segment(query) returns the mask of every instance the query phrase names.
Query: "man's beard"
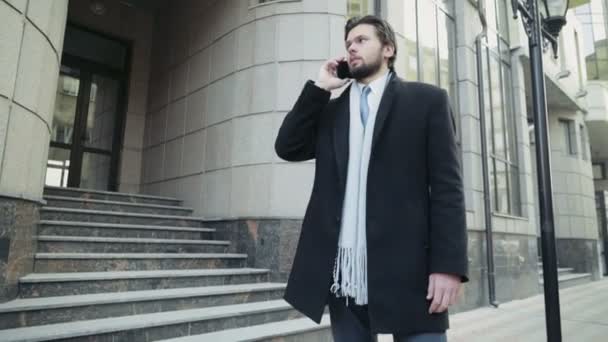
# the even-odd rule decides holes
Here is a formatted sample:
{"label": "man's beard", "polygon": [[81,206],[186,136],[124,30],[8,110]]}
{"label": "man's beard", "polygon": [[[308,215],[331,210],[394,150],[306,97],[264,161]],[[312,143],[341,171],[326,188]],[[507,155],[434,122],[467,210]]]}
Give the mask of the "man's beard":
{"label": "man's beard", "polygon": [[363,60],[360,66],[352,68],[350,70],[352,78],[358,81],[374,74],[379,71],[382,65],[382,60],[379,56],[371,62],[366,64]]}

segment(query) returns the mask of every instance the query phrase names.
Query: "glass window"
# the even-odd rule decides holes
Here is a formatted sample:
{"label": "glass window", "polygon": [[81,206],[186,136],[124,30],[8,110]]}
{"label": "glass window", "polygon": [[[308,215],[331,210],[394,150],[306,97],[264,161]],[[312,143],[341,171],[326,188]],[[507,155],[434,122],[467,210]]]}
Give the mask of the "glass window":
{"label": "glass window", "polygon": [[68,178],[69,174],[70,162],[70,150],[61,148],[49,147],[49,155],[48,157],[45,181],[45,185],[50,186],[67,187]]}
{"label": "glass window", "polygon": [[451,100],[456,99],[456,78],[455,51],[455,23],[448,15],[441,10],[438,10],[438,42],[439,64],[439,86],[447,90]]}
{"label": "glass window", "polygon": [[511,14],[510,7],[511,5],[510,0],[507,5],[507,0],[497,0],[497,5],[498,27],[501,37],[507,41],[509,41],[509,28],[508,24]]}
{"label": "glass window", "polygon": [[492,105],[490,91],[491,86],[489,68],[488,66],[489,62],[488,50],[486,48],[482,48],[482,71],[484,90],[483,88],[484,108],[482,115],[484,115],[486,122],[486,131],[485,133],[487,138],[490,151],[493,151],[493,135],[492,120],[493,122],[492,113]]}
{"label": "glass window", "polygon": [[102,154],[85,152],[83,155],[80,187],[88,189],[108,189],[109,174],[111,169],[111,156]]}
{"label": "glass window", "polygon": [[491,109],[493,118],[492,122],[493,128],[493,135],[494,155],[498,156],[504,159],[507,159],[505,139],[506,128],[504,122],[503,102],[502,91],[501,66],[500,62],[496,57],[491,54],[490,57],[490,68],[491,90],[491,101],[492,105]]}
{"label": "glass window", "polygon": [[607,176],[606,175],[605,165],[602,163],[595,163],[592,165],[593,175],[593,179],[596,180],[602,180],[606,179]]}
{"label": "glass window", "polygon": [[[397,27],[403,27],[403,32],[397,32],[403,35],[404,41],[404,50],[399,50],[397,58],[403,58],[405,62],[405,79],[433,84],[446,90],[450,98],[452,108],[454,111],[458,108],[456,46],[456,25],[452,15],[453,1],[447,0],[403,0],[403,25],[393,25]],[[455,112],[457,128],[457,138],[460,142],[460,123]]]}
{"label": "glass window", "polygon": [[564,141],[564,151],[569,155],[577,155],[576,138],[576,134],[575,129],[574,122],[571,120],[560,119],[559,122],[562,128],[563,135]]}
{"label": "glass window", "polygon": [[587,160],[588,159],[587,146],[588,144],[586,132],[584,125],[580,125],[579,127],[580,133],[580,139],[581,155],[583,160]]}
{"label": "glass window", "polygon": [[77,100],[80,84],[80,76],[78,70],[62,66],[58,81],[57,91],[53,118],[52,127],[51,141],[61,143],[70,144],[72,141],[76,111]]}
{"label": "glass window", "polygon": [[590,0],[577,6],[571,5],[582,27],[583,54],[585,58],[587,77],[590,80],[608,80],[608,45],[606,20],[608,5],[604,0]]}
{"label": "glass window", "polygon": [[362,16],[369,15],[374,13],[374,0],[347,0],[347,17]]}
{"label": "glass window", "polygon": [[482,114],[486,119],[486,136],[488,140],[490,179],[491,184],[490,189],[492,196],[494,211],[501,213],[520,216],[522,212],[521,207],[521,198],[517,146],[517,133],[516,116],[513,104],[511,70],[508,62],[501,58],[498,52],[487,45],[482,48],[482,75],[484,82],[483,96],[485,106]]}
{"label": "glass window", "polygon": [[512,215],[522,216],[522,212],[520,184],[519,180],[520,178],[519,172],[519,168],[511,164],[510,169],[509,179],[511,194],[510,199],[511,201],[510,205]]}
{"label": "glass window", "polygon": [[506,213],[510,213],[509,206],[509,186],[507,172],[507,164],[503,162],[497,160],[495,161],[496,167],[496,196],[495,209],[499,212]]}
{"label": "glass window", "polygon": [[419,39],[419,45],[422,68],[421,81],[426,83],[437,84],[438,77],[437,66],[437,22],[436,7],[434,3],[428,0],[426,1],[418,1],[418,17],[425,19],[418,22],[418,27],[421,33],[418,37]]}
{"label": "glass window", "polygon": [[508,128],[506,131],[510,133],[505,135],[507,152],[507,157],[510,162],[517,163],[517,155],[518,157],[517,148],[517,128],[516,121],[518,117],[514,111],[512,91],[512,81],[510,71],[512,70],[504,64],[502,64],[502,78],[504,81],[503,91],[504,117],[505,123]]}
{"label": "glass window", "polygon": [[404,76],[406,80],[418,80],[418,70],[417,31],[416,0],[406,0],[404,3],[404,28],[405,48],[405,52],[398,52],[398,54],[403,54],[405,59],[405,74]]}
{"label": "glass window", "polygon": [[94,75],[92,79],[89,106],[89,112],[87,118],[87,126],[84,141],[86,147],[108,150],[112,149],[115,126],[118,108],[119,81],[97,75]]}

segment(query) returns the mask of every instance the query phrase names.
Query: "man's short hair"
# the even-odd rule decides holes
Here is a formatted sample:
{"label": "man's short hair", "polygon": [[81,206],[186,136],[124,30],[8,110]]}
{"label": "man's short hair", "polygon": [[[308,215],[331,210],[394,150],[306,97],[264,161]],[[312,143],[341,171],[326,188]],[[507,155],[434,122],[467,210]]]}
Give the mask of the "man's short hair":
{"label": "man's short hair", "polygon": [[392,28],[388,22],[376,16],[372,15],[366,15],[368,16],[358,17],[358,16],[350,18],[347,22],[345,26],[345,31],[344,40],[346,41],[348,35],[351,30],[355,27],[362,24],[367,24],[372,25],[375,29],[378,37],[383,45],[392,45],[394,49],[394,55],[388,59],[388,67],[393,70],[394,66],[394,63],[396,59],[397,51],[397,46],[396,41],[395,34]]}

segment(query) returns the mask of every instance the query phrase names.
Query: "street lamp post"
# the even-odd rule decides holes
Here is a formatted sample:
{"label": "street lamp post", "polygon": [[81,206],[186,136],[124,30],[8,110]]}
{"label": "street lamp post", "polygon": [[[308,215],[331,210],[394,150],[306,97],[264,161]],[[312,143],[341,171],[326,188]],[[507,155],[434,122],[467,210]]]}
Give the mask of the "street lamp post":
{"label": "street lamp post", "polygon": [[548,121],[543,63],[543,50],[547,41],[551,44],[554,57],[557,58],[557,39],[562,27],[566,22],[565,18],[568,7],[568,0],[542,0],[539,8],[539,0],[525,0],[525,4],[518,0],[511,0],[515,20],[521,12],[524,27],[529,39],[530,63],[535,133],[541,233],[541,244],[543,268],[545,311],[547,339],[550,342],[561,342],[561,325],[555,240],[554,217],[550,163]]}

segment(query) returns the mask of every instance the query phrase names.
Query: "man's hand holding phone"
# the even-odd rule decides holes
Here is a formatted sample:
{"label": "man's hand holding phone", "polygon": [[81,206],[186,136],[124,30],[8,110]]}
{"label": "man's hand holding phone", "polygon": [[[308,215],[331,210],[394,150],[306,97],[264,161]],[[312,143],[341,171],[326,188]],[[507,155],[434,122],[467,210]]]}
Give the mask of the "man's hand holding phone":
{"label": "man's hand holding phone", "polygon": [[349,81],[348,77],[343,79],[338,77],[338,72],[339,64],[342,63],[342,68],[344,68],[344,63],[346,63],[346,57],[338,57],[340,58],[331,59],[325,62],[322,66],[319,72],[317,82],[316,80],[315,85],[328,91],[339,88],[345,84]]}

